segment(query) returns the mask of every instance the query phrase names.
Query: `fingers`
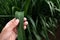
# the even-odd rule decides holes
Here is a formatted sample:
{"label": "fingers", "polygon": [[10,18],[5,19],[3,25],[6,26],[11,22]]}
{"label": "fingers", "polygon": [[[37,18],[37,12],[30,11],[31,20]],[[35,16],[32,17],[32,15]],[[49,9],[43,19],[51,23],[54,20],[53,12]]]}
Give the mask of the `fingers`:
{"label": "fingers", "polygon": [[7,29],[8,30],[12,30],[18,25],[19,21],[19,20],[15,18],[13,19],[7,23],[4,29],[3,30]]}
{"label": "fingers", "polygon": [[26,22],[28,21],[24,22],[24,30],[27,28],[28,22]]}
{"label": "fingers", "polygon": [[28,27],[24,26],[24,30]]}
{"label": "fingers", "polygon": [[28,22],[26,20],[24,23],[24,26],[27,26],[28,24]]}
{"label": "fingers", "polygon": [[[24,17],[24,31],[27,27],[28,23],[27,18]],[[17,29],[15,28],[12,30],[16,33],[17,33]]]}
{"label": "fingers", "polygon": [[[16,29],[16,28],[19,22],[19,19],[13,18],[15,19],[13,19],[7,23],[5,27],[3,29],[1,33],[1,36],[4,37],[5,39],[9,37],[10,36],[11,36],[12,31],[16,34],[17,30],[16,32],[16,30],[14,31],[13,31],[14,27]],[[28,23],[26,18],[24,18],[24,28],[25,30]],[[16,36],[15,34],[14,40],[16,37]],[[14,37],[14,34],[13,35]],[[5,37],[5,36],[6,36],[7,37]],[[12,36],[12,38],[13,38],[13,37]],[[11,38],[10,37],[10,39],[11,39]]]}
{"label": "fingers", "polygon": [[[20,20],[15,18],[13,19],[7,23],[3,30],[7,29],[8,30],[12,30],[18,25],[19,21]],[[28,24],[27,20],[24,16],[24,29],[26,29],[26,27]]]}
{"label": "fingers", "polygon": [[24,30],[25,30],[28,24],[27,18],[24,18]]}
{"label": "fingers", "polygon": [[[15,19],[13,19],[7,23],[3,30],[12,30],[17,27],[18,23],[19,23],[19,19],[13,18]],[[24,29],[26,29],[26,27],[28,24],[27,20],[28,19],[24,18]]]}
{"label": "fingers", "polygon": [[27,21],[27,18],[24,17],[24,21]]}

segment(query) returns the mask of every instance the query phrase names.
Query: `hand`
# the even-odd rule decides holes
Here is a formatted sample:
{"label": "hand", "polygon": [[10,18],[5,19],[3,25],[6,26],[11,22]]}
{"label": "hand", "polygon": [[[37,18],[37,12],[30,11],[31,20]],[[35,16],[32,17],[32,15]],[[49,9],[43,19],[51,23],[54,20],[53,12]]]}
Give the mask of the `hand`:
{"label": "hand", "polygon": [[[13,18],[15,19],[13,19],[7,23],[5,27],[3,29],[0,35],[0,40],[16,40],[17,34],[17,29],[16,28],[19,23],[19,19]],[[24,20],[24,30],[25,30],[27,25],[28,25],[27,19],[25,17]]]}

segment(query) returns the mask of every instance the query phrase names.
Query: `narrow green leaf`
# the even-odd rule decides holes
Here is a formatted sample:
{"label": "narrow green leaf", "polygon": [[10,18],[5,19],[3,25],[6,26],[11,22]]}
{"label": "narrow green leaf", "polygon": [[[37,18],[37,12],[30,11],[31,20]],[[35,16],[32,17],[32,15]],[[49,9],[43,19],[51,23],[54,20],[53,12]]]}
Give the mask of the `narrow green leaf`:
{"label": "narrow green leaf", "polygon": [[20,22],[17,29],[18,31],[18,40],[25,40],[25,35],[23,27],[24,25],[23,24],[24,20],[23,22],[24,14],[24,12],[20,12],[16,11],[15,13],[15,17],[20,20]]}
{"label": "narrow green leaf", "polygon": [[55,37],[55,34],[51,31],[49,30],[47,31]]}
{"label": "narrow green leaf", "polygon": [[48,33],[47,32],[46,21],[45,17],[40,17],[43,25],[42,24],[42,28],[46,37],[44,38],[47,40],[49,40]]}
{"label": "narrow green leaf", "polygon": [[54,7],[55,6],[54,3],[51,1],[46,1],[50,8],[51,14],[53,17]]}
{"label": "narrow green leaf", "polygon": [[25,1],[24,10],[24,14],[26,17],[27,13],[31,0],[27,0]]}

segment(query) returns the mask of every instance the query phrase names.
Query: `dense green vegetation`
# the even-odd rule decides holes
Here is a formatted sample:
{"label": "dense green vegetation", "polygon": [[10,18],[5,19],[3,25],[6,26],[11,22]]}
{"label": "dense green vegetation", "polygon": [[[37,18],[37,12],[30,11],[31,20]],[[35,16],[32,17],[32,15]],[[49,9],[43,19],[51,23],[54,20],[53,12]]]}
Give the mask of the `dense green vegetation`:
{"label": "dense green vegetation", "polygon": [[[55,38],[54,32],[56,31],[54,30],[58,28],[56,27],[59,20],[60,14],[60,0],[0,0],[0,30],[2,30],[2,29],[6,23],[10,20],[15,17],[16,16],[14,16],[16,11],[22,12],[23,10],[25,14],[25,17],[27,17],[29,23],[27,29],[25,30],[26,32],[25,31],[26,35],[26,40],[42,40],[44,37],[45,40],[49,40],[48,33],[51,33]],[[27,34],[28,34],[28,35],[27,36]]]}

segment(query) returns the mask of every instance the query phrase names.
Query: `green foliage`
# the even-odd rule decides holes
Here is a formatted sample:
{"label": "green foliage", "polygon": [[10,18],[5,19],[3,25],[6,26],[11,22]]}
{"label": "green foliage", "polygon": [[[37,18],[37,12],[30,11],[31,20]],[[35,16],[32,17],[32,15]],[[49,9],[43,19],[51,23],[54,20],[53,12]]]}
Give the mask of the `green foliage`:
{"label": "green foliage", "polygon": [[[55,37],[54,33],[56,28],[58,28],[56,26],[60,16],[60,0],[0,0],[0,26],[1,30],[3,27],[1,26],[3,26],[10,20],[14,17],[16,11],[21,11],[19,12],[24,11],[25,15],[25,17],[27,17],[29,23],[27,28],[26,31],[26,40],[43,40],[41,39],[45,38],[45,40],[50,40],[48,36],[48,31],[50,33]],[[27,36],[27,34],[28,34],[28,35]]]}

